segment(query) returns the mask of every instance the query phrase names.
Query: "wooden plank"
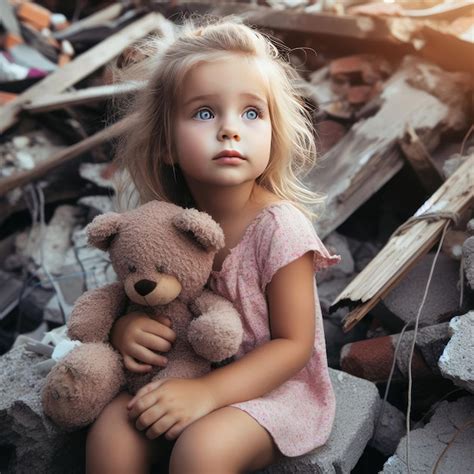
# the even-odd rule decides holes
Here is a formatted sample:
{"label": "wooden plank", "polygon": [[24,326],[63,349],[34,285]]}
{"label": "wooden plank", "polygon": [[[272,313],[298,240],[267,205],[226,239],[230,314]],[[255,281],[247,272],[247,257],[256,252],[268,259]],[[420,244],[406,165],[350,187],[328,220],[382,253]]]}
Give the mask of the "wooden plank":
{"label": "wooden plank", "polygon": [[59,94],[55,94],[44,97],[39,97],[32,101],[23,104],[22,109],[31,114],[37,114],[72,106],[80,105],[97,102],[122,95],[139,90],[143,87],[145,83],[140,81],[126,83],[107,85],[87,88]]}
{"label": "wooden plank", "polygon": [[15,99],[4,105],[0,111],[0,133],[4,133],[9,128],[16,123],[20,111],[24,103],[49,94],[56,94],[65,90],[111,60],[129,45],[153,31],[162,28],[168,28],[166,24],[170,23],[161,15],[156,13],[150,13],[90,49],[30,88]]}
{"label": "wooden plank", "polygon": [[69,34],[83,29],[99,25],[105,22],[116,19],[123,11],[123,2],[117,2],[102,9],[82,19],[77,21],[70,25],[67,29],[61,30],[61,34],[65,33]]}
{"label": "wooden plank", "polygon": [[87,138],[71,146],[64,149],[36,165],[34,169],[16,173],[6,178],[0,179],[0,196],[15,188],[26,184],[45,175],[48,172],[62,164],[73,159],[90,150],[96,146],[114,138],[122,134],[129,125],[129,119],[125,118]]}
{"label": "wooden plank", "polygon": [[[376,114],[366,120],[360,119],[343,138],[333,147],[304,179],[306,185],[316,191],[323,193],[327,196],[325,211],[315,226],[322,239],[335,229],[400,170],[404,164],[398,148],[398,141],[403,135],[408,122],[414,130],[429,129],[437,135],[455,126],[451,121],[455,110],[460,113],[452,100],[452,105],[446,105],[433,95],[410,84],[410,80],[416,75],[433,84],[444,83],[460,101],[463,96],[455,81],[457,76],[446,73],[439,68],[413,57],[407,57],[399,69],[385,84],[380,98],[382,105]],[[429,142],[423,144],[431,151]]]}
{"label": "wooden plank", "polygon": [[[405,157],[417,176],[424,189],[430,194],[436,191],[443,182],[444,178],[436,166],[424,144],[414,129],[408,125],[403,139],[398,141]],[[431,135],[434,133],[430,130],[428,133]]]}
{"label": "wooden plank", "polygon": [[[223,4],[215,6],[212,10],[212,14],[219,17],[229,15],[239,15],[245,22],[260,27],[276,30],[294,31],[299,33],[320,35],[358,40],[380,41],[398,46],[403,43],[391,33],[384,20],[369,17],[345,15],[340,16],[324,13],[313,13],[288,9],[279,10],[275,8],[262,6],[251,6],[239,4]],[[185,9],[188,5],[184,3],[180,6]]]}
{"label": "wooden plank", "polygon": [[[349,305],[353,310],[345,317],[343,329],[347,331],[354,327],[385,295],[389,293],[423,255],[427,253],[439,238],[448,218],[443,218],[439,220],[417,220],[400,233],[395,233],[372,261],[357,275],[332,304],[332,308]],[[464,163],[418,210],[414,216],[438,212],[454,213],[462,216],[474,203],[474,153]]]}

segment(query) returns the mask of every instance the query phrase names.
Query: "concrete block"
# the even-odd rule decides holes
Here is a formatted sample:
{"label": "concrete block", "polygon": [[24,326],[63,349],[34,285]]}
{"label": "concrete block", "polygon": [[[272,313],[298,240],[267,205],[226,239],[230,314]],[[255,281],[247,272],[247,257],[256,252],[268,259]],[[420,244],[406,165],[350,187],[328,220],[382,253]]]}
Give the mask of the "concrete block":
{"label": "concrete block", "polygon": [[462,253],[464,260],[464,271],[466,279],[466,283],[471,290],[474,290],[474,235],[464,241],[462,248]]}
{"label": "concrete block", "polygon": [[[474,460],[474,431],[471,426],[466,428],[466,424],[474,419],[474,396],[462,397],[454,402],[443,401],[436,410],[429,423],[420,429],[410,431],[410,469],[412,474],[432,473],[438,460],[442,455],[437,471],[438,474],[467,474],[473,472]],[[395,454],[386,461],[382,473],[387,474],[403,474],[408,473],[406,452],[406,436],[400,442]],[[443,455],[443,451],[452,440],[456,433],[459,433],[454,441]]]}
{"label": "concrete block", "polygon": [[369,444],[383,454],[387,456],[394,454],[401,439],[406,433],[406,416],[399,410],[388,402],[386,402],[383,407],[381,406],[379,415],[381,418],[377,423],[374,435]]}
{"label": "concrete block", "polygon": [[449,325],[449,332],[452,337],[448,343],[438,362],[442,375],[452,380],[457,385],[468,390],[474,394],[474,311],[471,311],[464,315],[453,318]]}
{"label": "concrete block", "polygon": [[373,383],[363,380],[340,371],[330,369],[331,380],[335,391],[337,407],[334,427],[327,444],[303,456],[287,459],[280,463],[275,464],[263,471],[259,471],[260,474],[288,474],[292,473],[349,474],[356,464],[373,434],[376,415],[380,406],[380,398],[376,387]]}
{"label": "concrete block", "polygon": [[[404,277],[400,284],[385,297],[380,305],[373,310],[374,315],[384,322],[390,323],[390,319],[397,318],[400,324],[415,320],[423,296],[433,260],[435,254],[428,254]],[[459,277],[459,262],[455,261],[441,253],[438,258],[428,294],[420,318],[420,327],[441,323],[459,311],[460,294],[457,284]]]}
{"label": "concrete block", "polygon": [[66,433],[60,430],[45,417],[42,410],[40,398],[40,393],[44,378],[36,368],[37,364],[45,361],[47,357],[26,351],[24,345],[19,345],[0,357],[0,446],[14,446],[14,452],[10,461],[7,472],[18,474],[58,474],[65,473],[78,474],[84,472],[84,451],[85,431],[80,431],[73,433]]}

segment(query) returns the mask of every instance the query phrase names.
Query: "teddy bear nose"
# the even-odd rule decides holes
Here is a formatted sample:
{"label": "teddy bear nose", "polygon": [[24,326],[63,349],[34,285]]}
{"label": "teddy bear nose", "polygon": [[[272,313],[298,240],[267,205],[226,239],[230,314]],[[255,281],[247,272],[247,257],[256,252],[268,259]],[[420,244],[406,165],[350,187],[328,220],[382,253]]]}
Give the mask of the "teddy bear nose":
{"label": "teddy bear nose", "polygon": [[142,295],[140,296],[145,296],[155,289],[156,285],[157,285],[156,282],[150,280],[144,279],[135,283],[134,287],[138,294]]}

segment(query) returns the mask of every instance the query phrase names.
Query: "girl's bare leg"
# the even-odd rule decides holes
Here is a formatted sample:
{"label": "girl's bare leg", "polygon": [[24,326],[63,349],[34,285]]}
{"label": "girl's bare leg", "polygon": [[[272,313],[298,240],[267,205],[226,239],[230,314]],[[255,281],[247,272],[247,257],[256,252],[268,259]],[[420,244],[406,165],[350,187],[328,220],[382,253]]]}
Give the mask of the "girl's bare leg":
{"label": "girl's bare leg", "polygon": [[132,422],[128,419],[126,406],[132,397],[126,393],[121,393],[105,408],[89,430],[86,445],[86,468],[87,474],[131,474],[148,473],[152,462],[157,453],[158,445],[156,441],[152,442],[146,438],[144,434],[138,431]]}
{"label": "girl's bare leg", "polygon": [[269,433],[248,414],[234,407],[226,407],[215,411],[195,422],[184,430],[177,440],[172,452],[170,462],[169,474],[230,474],[251,472],[265,467],[282,457]]}

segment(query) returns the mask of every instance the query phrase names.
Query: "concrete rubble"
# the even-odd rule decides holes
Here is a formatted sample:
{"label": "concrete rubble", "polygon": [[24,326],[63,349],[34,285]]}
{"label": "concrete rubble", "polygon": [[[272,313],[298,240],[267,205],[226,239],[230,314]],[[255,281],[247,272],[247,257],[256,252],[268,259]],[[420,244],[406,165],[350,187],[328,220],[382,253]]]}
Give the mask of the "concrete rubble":
{"label": "concrete rubble", "polygon": [[438,362],[441,373],[446,377],[452,380],[456,385],[464,388],[474,394],[474,311],[471,311],[465,315],[454,317],[449,324],[449,332],[451,337]]}
{"label": "concrete rubble", "polygon": [[[474,454],[474,226],[472,202],[460,213],[446,235],[434,272],[416,333],[413,325],[423,296],[440,235],[417,254],[395,286],[392,281],[365,317],[348,332],[343,320],[354,310],[352,304],[333,306],[339,295],[367,269],[399,226],[405,223],[474,154],[472,64],[464,59],[472,48],[472,2],[434,1],[432,8],[419,9],[420,2],[404,2],[404,6],[339,0],[236,2],[106,2],[96,17],[97,2],[81,2],[80,21],[76,17],[76,2],[53,0],[46,2],[0,0],[0,21],[5,34],[0,35],[0,317],[0,473],[83,473],[85,430],[64,433],[43,416],[39,400],[40,388],[55,361],[49,357],[54,345],[62,340],[73,304],[82,293],[117,279],[106,253],[87,246],[84,228],[96,215],[135,204],[127,196],[117,197],[118,167],[113,159],[113,141],[121,134],[120,121],[110,124],[107,101],[125,98],[142,86],[119,87],[107,71],[110,61],[128,61],[132,44],[156,28],[163,34],[176,29],[176,18],[185,11],[222,16],[232,14],[270,33],[290,48],[289,59],[301,75],[295,83],[310,107],[321,161],[306,177],[308,186],[329,196],[314,227],[330,251],[342,256],[341,264],[317,273],[318,295],[322,311],[330,376],[338,399],[335,426],[327,444],[306,455],[271,466],[260,474],[297,473],[406,473],[406,419],[410,419],[410,469],[412,473],[436,472],[443,474],[473,472]],[[413,379],[411,413],[407,413],[409,373]],[[412,366],[408,364],[412,343],[416,337]],[[43,77],[51,81],[45,90]]]}
{"label": "concrete rubble", "polygon": [[[454,402],[443,401],[436,409],[430,421],[423,428],[412,430],[410,436],[409,465],[412,473],[422,473],[433,472],[438,462],[437,473],[470,473],[474,464],[474,432],[472,428],[474,423],[474,396],[469,396],[461,398]],[[403,474],[408,472],[406,450],[406,436],[401,441],[394,456],[390,457],[385,464],[382,473],[387,474]]]}

